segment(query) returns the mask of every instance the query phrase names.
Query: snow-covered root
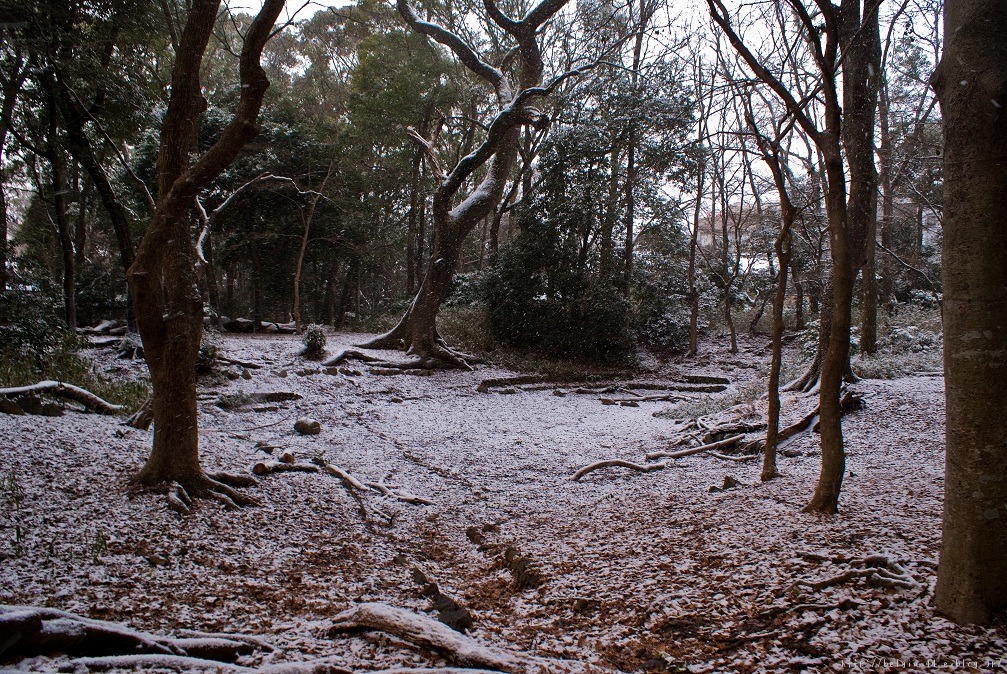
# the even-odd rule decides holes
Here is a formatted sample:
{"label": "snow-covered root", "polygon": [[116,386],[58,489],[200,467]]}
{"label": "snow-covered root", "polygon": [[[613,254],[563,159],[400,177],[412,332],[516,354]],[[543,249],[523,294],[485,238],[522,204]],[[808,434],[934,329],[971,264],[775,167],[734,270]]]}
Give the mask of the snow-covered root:
{"label": "snow-covered root", "polygon": [[17,387],[4,388],[0,389],[0,395],[13,396],[32,393],[43,393],[59,397],[80,403],[87,408],[103,414],[115,414],[121,412],[125,407],[108,402],[88,390],[66,383],[49,380],[45,380],[32,385]]}
{"label": "snow-covered root", "polygon": [[474,639],[464,635],[431,618],[403,609],[380,603],[362,603],[334,617],[329,633],[330,637],[343,632],[362,630],[380,630],[423,648],[435,651],[454,663],[514,674],[535,674],[577,672],[587,671],[582,663],[543,658],[520,652],[495,648],[480,643]]}
{"label": "snow-covered root", "polygon": [[176,666],[184,662],[183,671],[218,668],[227,672],[226,663],[233,662],[241,655],[251,654],[257,650],[272,651],[272,647],[260,640],[227,635],[203,635],[175,638],[141,632],[120,624],[83,617],[72,613],[44,607],[0,605],[0,633],[5,637],[0,643],[0,651],[6,658],[15,655],[28,657],[58,653],[69,655],[89,655],[88,663],[72,660],[70,672],[85,668],[101,671],[108,669],[169,666],[165,663],[153,665],[151,659],[168,659]]}
{"label": "snow-covered root", "polygon": [[328,359],[320,364],[327,367],[335,366],[347,360],[359,360],[367,363],[384,362],[383,359],[363,352],[355,349],[345,349],[336,353]]}
{"label": "snow-covered root", "polygon": [[148,396],[146,400],[137,411],[122,422],[122,424],[136,429],[145,431],[149,429],[153,421],[153,400],[152,396]]}
{"label": "snow-covered root", "polygon": [[815,593],[829,587],[854,580],[864,578],[868,585],[879,587],[899,589],[918,589],[921,585],[907,570],[903,565],[880,554],[873,554],[860,559],[849,560],[848,564],[851,568],[837,575],[815,581],[798,580],[793,584],[792,591],[799,592],[803,587]]}
{"label": "snow-covered root", "polygon": [[433,501],[414,494],[400,487],[391,487],[385,484],[384,479],[377,482],[364,482],[342,468],[326,462],[320,458],[313,460],[323,471],[340,479],[346,487],[352,494],[374,492],[379,493],[388,498],[412,504],[425,505],[432,505]]}
{"label": "snow-covered root", "polygon": [[[216,473],[212,475],[201,473],[197,476],[180,481],[168,482],[166,494],[169,508],[183,515],[190,514],[193,500],[199,498],[219,501],[228,509],[260,505],[259,501],[253,497],[244,494],[229,486],[229,482],[241,486],[252,486],[244,476],[236,476],[226,473]],[[160,485],[148,483],[141,477],[133,481],[136,486],[158,488]]]}
{"label": "snow-covered root", "polygon": [[612,467],[621,467],[643,473],[651,472],[664,469],[668,464],[664,462],[649,464],[640,464],[629,461],[618,459],[600,461],[589,465],[577,471],[572,478],[573,481],[580,481],[583,477],[592,472],[603,468]]}
{"label": "snow-covered root", "polygon": [[737,446],[744,438],[744,434],[737,434],[719,441],[701,445],[699,446],[672,452],[654,452],[646,454],[645,458],[650,461],[660,458],[677,459],[705,452]]}

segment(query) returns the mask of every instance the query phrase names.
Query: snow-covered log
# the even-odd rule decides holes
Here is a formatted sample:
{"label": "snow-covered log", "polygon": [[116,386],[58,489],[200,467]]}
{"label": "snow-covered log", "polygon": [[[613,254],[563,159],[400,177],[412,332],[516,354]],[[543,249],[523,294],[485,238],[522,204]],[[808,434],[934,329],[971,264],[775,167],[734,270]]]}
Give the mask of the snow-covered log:
{"label": "snow-covered log", "polygon": [[105,414],[114,414],[124,410],[123,406],[110,403],[87,390],[70,384],[50,380],[46,380],[32,385],[0,389],[0,395],[13,396],[32,393],[45,393],[77,402],[94,411]]}

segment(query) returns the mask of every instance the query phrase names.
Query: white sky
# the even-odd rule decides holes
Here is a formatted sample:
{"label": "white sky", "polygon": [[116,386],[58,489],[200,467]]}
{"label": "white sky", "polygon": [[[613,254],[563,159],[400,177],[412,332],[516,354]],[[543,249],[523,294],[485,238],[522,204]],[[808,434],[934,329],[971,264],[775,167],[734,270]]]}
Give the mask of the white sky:
{"label": "white sky", "polygon": [[[351,0],[286,0],[285,8],[281,15],[281,20],[290,20],[291,15],[296,15],[295,20],[300,21],[312,16],[318,11],[330,7],[340,7],[350,4]],[[228,7],[234,12],[240,12],[255,13],[262,7],[262,0],[225,0]]]}

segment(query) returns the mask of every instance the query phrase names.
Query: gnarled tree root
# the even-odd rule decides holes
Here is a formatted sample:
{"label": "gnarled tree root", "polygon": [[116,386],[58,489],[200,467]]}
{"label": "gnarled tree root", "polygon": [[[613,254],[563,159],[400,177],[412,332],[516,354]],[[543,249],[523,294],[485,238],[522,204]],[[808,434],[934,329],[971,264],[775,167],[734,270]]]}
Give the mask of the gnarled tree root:
{"label": "gnarled tree root", "polygon": [[797,580],[792,587],[793,592],[805,587],[814,592],[836,585],[861,578],[865,579],[868,585],[890,588],[903,589],[916,589],[920,587],[920,583],[909,573],[903,565],[880,554],[873,554],[863,558],[849,561],[849,566],[853,567],[844,572],[834,576],[815,581]]}
{"label": "gnarled tree root", "polygon": [[169,508],[183,515],[190,514],[193,499],[202,498],[220,501],[227,509],[236,509],[240,507],[261,505],[259,501],[232,488],[234,486],[241,487],[254,486],[246,476],[239,476],[221,472],[210,474],[200,472],[196,475],[168,481],[160,479],[156,476],[147,476],[142,472],[133,479],[133,486],[157,489],[165,487]]}
{"label": "gnarled tree root", "polygon": [[78,402],[87,408],[103,414],[115,414],[124,410],[123,406],[110,403],[87,390],[70,384],[49,380],[45,380],[32,385],[0,389],[0,395],[14,396],[31,393],[43,393]]}
{"label": "gnarled tree root", "polygon": [[147,667],[164,665],[150,665],[150,658],[168,659],[177,664],[182,663],[189,669],[228,668],[223,663],[233,662],[241,655],[246,655],[258,650],[273,651],[272,647],[260,640],[227,635],[199,636],[176,638],[144,633],[116,623],[87,618],[68,612],[42,607],[0,605],[0,633],[8,637],[0,643],[0,652],[6,657],[13,655],[28,657],[58,653],[74,656],[89,656],[87,666],[92,669],[136,668],[146,663]]}
{"label": "gnarled tree root", "polygon": [[424,648],[436,651],[454,663],[516,674],[551,673],[583,671],[583,666],[579,663],[542,658],[519,652],[486,646],[469,637],[462,634],[433,619],[399,608],[380,603],[362,603],[334,617],[329,636],[348,631],[367,630],[379,630]]}

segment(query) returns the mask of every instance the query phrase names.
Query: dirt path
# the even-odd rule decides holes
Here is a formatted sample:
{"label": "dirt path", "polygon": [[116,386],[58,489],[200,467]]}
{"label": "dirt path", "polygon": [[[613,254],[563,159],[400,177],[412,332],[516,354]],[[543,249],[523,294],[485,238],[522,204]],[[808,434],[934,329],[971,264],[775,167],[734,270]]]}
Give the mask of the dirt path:
{"label": "dirt path", "polygon": [[[680,459],[663,471],[643,474],[608,468],[573,483],[572,473],[591,462],[612,457],[640,461],[645,452],[665,448],[676,422],[653,414],[669,404],[603,405],[595,395],[554,395],[552,390],[480,394],[475,388],[483,379],[514,374],[492,368],[419,377],[375,375],[356,362],[331,375],[298,358],[294,337],[228,337],[223,346],[230,356],[264,365],[240,379],[201,390],[203,465],[242,473],[266,454],[255,445],[261,440],[306,460],[321,455],[362,479],[399,485],[433,502],[427,507],[364,497],[365,516],[340,482],[329,475],[293,473],[265,476],[254,491],[264,506],[232,512],[206,502],[190,517],[178,518],[158,495],[128,493],[127,481],[149,452],[148,434],[123,429],[110,418],[72,413],[60,418],[0,417],[0,476],[12,476],[25,495],[19,510],[0,500],[0,602],[45,604],[154,631],[185,629],[263,633],[284,649],[272,661],[336,654],[359,670],[439,662],[380,635],[327,638],[327,619],[358,601],[381,601],[421,611],[431,608],[411,572],[416,565],[476,615],[472,635],[483,641],[628,671],[840,671],[845,660],[873,671],[954,671],[954,658],[1007,658],[1004,630],[961,630],[934,616],[929,606],[939,537],[943,465],[943,386],[939,377],[861,382],[867,406],[843,422],[851,456],[839,516],[819,517],[799,513],[817,478],[816,436],[804,435],[788,446],[802,455],[781,460],[782,479],[760,485],[757,466],[697,456]],[[913,588],[868,587],[864,578],[803,594],[795,582],[823,579],[857,567],[855,561],[875,552],[902,566]],[[759,378],[744,356],[732,365],[715,359],[697,372],[726,374],[734,383],[725,398]],[[297,392],[300,400],[220,409],[218,399],[267,390]],[[300,416],[314,417],[323,427],[318,436],[297,436],[292,423]],[[505,563],[526,559],[524,585]],[[814,402],[799,399],[788,410],[796,418]],[[729,474],[742,486],[711,493]],[[20,665],[44,670],[54,663],[37,659]],[[16,552],[12,544],[15,523],[23,533]],[[145,557],[157,553],[168,561],[155,566]],[[347,345],[352,337],[340,336],[329,351]],[[891,664],[897,659],[922,662],[919,667]],[[662,377],[681,373],[668,365]]]}

